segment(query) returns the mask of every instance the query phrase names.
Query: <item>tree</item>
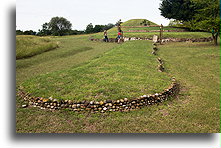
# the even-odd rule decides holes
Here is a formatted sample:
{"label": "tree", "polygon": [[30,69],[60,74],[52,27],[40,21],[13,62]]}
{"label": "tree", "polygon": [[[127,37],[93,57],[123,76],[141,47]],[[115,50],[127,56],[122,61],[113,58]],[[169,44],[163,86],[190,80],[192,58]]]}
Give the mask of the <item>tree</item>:
{"label": "tree", "polygon": [[95,25],[94,29],[93,27],[93,32],[95,33],[100,32],[104,30],[104,25]]}
{"label": "tree", "polygon": [[23,35],[23,31],[19,30],[16,30],[16,35]]}
{"label": "tree", "polygon": [[59,36],[67,35],[68,33],[71,29],[72,25],[66,18],[60,17],[53,17],[48,24],[48,28],[52,34],[52,35]]}
{"label": "tree", "polygon": [[177,25],[183,25],[183,27],[186,27],[192,30],[199,30],[203,31],[212,32],[212,36],[214,40],[215,45],[219,44],[218,43],[217,41],[220,34],[220,9],[219,0],[162,0],[162,2],[159,9],[161,10],[161,15],[169,19],[175,19],[174,23],[175,22],[176,22],[180,23]]}
{"label": "tree", "polygon": [[197,8],[191,0],[162,0],[162,2],[159,9],[161,11],[161,15],[165,17],[166,18],[171,19],[175,19],[181,21],[187,21],[191,20]]}
{"label": "tree", "polygon": [[93,33],[94,28],[93,27],[92,23],[91,23],[87,25],[85,32],[88,33]]}
{"label": "tree", "polygon": [[22,33],[25,35],[36,35],[36,32],[32,30],[27,30]]}
{"label": "tree", "polygon": [[111,23],[110,23],[106,25],[105,24],[103,30],[107,30],[113,28],[115,25]]}
{"label": "tree", "polygon": [[42,26],[42,30],[38,30],[40,31],[36,34],[40,36],[44,36],[51,35],[52,34],[50,30],[49,31],[49,27],[48,23],[44,23]]}
{"label": "tree", "polygon": [[197,29],[210,32],[212,33],[212,36],[214,40],[214,44],[217,45],[218,45],[217,39],[218,41],[218,37],[220,34],[220,9],[219,0],[202,0],[204,1],[198,0],[192,0],[192,1],[196,6],[197,4],[199,8],[196,12],[190,26],[191,28],[196,30]]}

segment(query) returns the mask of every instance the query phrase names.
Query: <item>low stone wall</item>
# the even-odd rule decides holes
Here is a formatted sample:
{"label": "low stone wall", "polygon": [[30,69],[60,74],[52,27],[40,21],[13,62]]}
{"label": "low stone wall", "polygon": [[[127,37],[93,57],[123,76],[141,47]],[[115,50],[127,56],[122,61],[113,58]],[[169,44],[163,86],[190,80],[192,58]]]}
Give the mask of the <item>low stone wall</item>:
{"label": "low stone wall", "polygon": [[[129,30],[127,31],[123,31],[126,32],[160,32],[160,30]],[[180,30],[165,30],[162,32],[188,32],[190,31]]]}
{"label": "low stone wall", "polygon": [[162,42],[212,42],[213,40],[213,38],[211,37],[207,38],[201,38],[193,39],[189,38],[191,39],[185,38],[172,38],[162,39]]}
{"label": "low stone wall", "polygon": [[[186,38],[166,38],[162,39],[162,42],[212,42],[213,40],[213,38],[211,37],[207,38],[199,38],[195,39],[189,38],[190,39]],[[126,41],[139,40],[151,40],[149,41],[153,40],[153,38],[149,38],[135,37],[131,37],[129,38],[125,37],[121,40],[124,42]],[[92,38],[89,40],[94,41],[105,41],[102,39],[94,39]],[[116,42],[116,39],[114,38],[109,38],[109,42]]]}
{"label": "low stone wall", "polygon": [[[34,107],[38,107],[42,109],[48,109],[53,110],[65,108],[74,111],[78,112],[83,111],[88,111],[92,113],[96,113],[101,112],[101,113],[108,112],[113,112],[118,111],[125,112],[141,108],[145,106],[154,105],[169,99],[171,97],[175,96],[179,91],[179,87],[178,83],[176,83],[175,79],[171,80],[173,81],[171,85],[161,93],[157,93],[152,95],[144,95],[139,97],[135,99],[130,100],[126,98],[118,100],[114,100],[94,101],[83,101],[63,100],[59,100],[51,98],[46,99],[46,98],[39,97],[35,97],[28,93],[23,92],[25,91],[19,90],[17,93],[18,96],[29,102],[29,105]],[[26,107],[28,106],[23,106]]]}

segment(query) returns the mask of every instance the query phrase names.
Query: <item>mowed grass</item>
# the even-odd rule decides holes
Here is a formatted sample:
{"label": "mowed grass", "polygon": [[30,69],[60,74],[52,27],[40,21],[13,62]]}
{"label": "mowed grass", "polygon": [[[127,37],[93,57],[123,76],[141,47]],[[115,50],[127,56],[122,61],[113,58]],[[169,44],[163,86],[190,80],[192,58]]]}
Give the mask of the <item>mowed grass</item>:
{"label": "mowed grass", "polygon": [[98,43],[92,42],[88,40],[89,36],[82,35],[80,36],[55,37],[51,38],[54,42],[59,42],[59,47],[54,50],[37,55],[33,57],[24,59],[16,60],[16,82],[19,84],[28,78],[33,77],[40,74],[66,69],[80,65],[83,63],[87,62],[92,59],[96,58],[100,56],[104,53],[110,50],[114,47],[118,45],[114,43],[109,43],[107,44],[102,42]]}
{"label": "mowed grass", "polygon": [[34,56],[38,54],[40,54],[47,51],[52,50],[58,47],[58,42],[56,42],[52,41],[50,37],[40,37],[28,35],[17,35],[16,38],[16,59],[28,58],[29,57]]}
{"label": "mowed grass", "polygon": [[145,94],[152,94],[161,92],[165,89],[168,88],[171,83],[171,78],[164,73],[159,73],[157,67],[158,63],[155,56],[151,54],[152,48],[152,43],[147,41],[139,41],[137,42],[128,42],[121,45],[113,49],[100,58],[92,61],[88,64],[73,69],[69,69],[64,71],[60,71],[53,73],[46,74],[36,77],[24,82],[22,85],[25,91],[29,92],[35,96],[43,97],[48,98],[50,97],[58,99],[68,99],[76,101],[89,100],[93,100],[97,101],[109,99],[117,100],[118,99],[128,98],[133,99]]}
{"label": "mowed grass", "polygon": [[[21,98],[16,98],[16,132],[19,133],[182,133],[216,133],[220,132],[219,117],[219,86],[220,82],[219,73],[219,59],[220,61],[219,46],[215,47],[212,43],[171,43],[159,47],[158,55],[164,60],[167,73],[171,74],[176,77],[181,84],[181,91],[178,97],[170,100],[158,105],[155,105],[131,112],[116,112],[101,114],[76,113],[66,110],[50,111],[37,108],[22,108],[21,105],[25,103]],[[59,70],[63,70],[75,67],[103,54],[104,50],[108,51],[119,45],[113,44],[104,44],[97,42],[87,42],[88,36],[76,36],[74,37],[63,37],[54,39],[61,42],[62,47],[52,51],[33,57],[22,63],[22,67],[16,68],[16,80],[18,84],[28,79],[39,75],[53,72]],[[93,50],[90,50],[73,55],[61,58],[58,56],[60,52],[64,52],[72,47],[78,46],[71,50],[76,50],[80,48],[80,44],[86,46],[94,46]],[[21,64],[19,59],[15,62]],[[52,57],[57,54],[57,58]],[[27,63],[35,63],[31,65]]]}
{"label": "mowed grass", "polygon": [[157,25],[157,24],[153,22],[146,19],[131,19],[127,21],[122,23],[121,26],[142,26],[141,23],[145,20],[148,22],[150,22],[150,25]]}

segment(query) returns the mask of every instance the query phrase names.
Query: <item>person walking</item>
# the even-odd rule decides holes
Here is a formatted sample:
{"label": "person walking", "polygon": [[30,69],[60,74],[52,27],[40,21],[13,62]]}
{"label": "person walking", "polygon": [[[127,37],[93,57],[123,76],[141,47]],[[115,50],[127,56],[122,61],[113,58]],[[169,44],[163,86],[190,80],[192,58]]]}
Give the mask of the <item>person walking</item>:
{"label": "person walking", "polygon": [[107,36],[107,30],[104,30],[104,40],[105,42],[109,42],[109,40]]}
{"label": "person walking", "polygon": [[123,35],[123,33],[121,29],[118,33],[117,39],[118,37],[118,42],[119,44]]}

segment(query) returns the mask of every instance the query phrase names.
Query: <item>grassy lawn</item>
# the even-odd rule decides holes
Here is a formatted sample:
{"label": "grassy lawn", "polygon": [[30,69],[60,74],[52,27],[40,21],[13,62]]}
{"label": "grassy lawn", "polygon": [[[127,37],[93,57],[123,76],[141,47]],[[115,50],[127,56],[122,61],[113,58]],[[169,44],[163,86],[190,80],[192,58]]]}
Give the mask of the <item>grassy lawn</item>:
{"label": "grassy lawn", "polygon": [[57,71],[56,73],[52,73],[46,74],[36,77],[24,82],[22,85],[26,91],[30,92],[35,96],[41,96],[47,98],[51,97],[59,99],[68,99],[77,101],[88,100],[93,100],[97,101],[109,99],[117,100],[118,99],[128,98],[132,99],[145,94],[152,94],[161,92],[169,86],[171,82],[171,78],[164,73],[158,72],[157,67],[158,63],[155,56],[151,54],[152,48],[152,43],[147,41],[139,41],[137,42],[128,42],[121,45],[117,47],[106,53],[103,57],[94,60],[87,64],[80,67],[63,71]]}
{"label": "grassy lawn", "polygon": [[47,51],[52,50],[58,47],[58,42],[52,41],[50,37],[38,37],[34,36],[18,35],[16,38],[16,59],[19,59],[26,58],[34,56],[38,54],[40,54]]}
{"label": "grassy lawn", "polygon": [[[173,75],[180,83],[182,88],[179,96],[161,104],[143,108],[139,110],[128,112],[99,113],[95,114],[81,113],[71,112],[67,110],[50,111],[37,108],[21,108],[24,101],[17,97],[16,102],[16,132],[19,133],[180,133],[218,133],[220,130],[220,120],[219,115],[220,111],[219,100],[219,85],[220,87],[219,68],[220,61],[219,46],[215,47],[212,43],[170,43],[165,45],[159,46],[158,56],[164,60],[166,73]],[[110,88],[113,82],[115,88],[123,92],[122,88],[128,85],[127,92],[131,87],[137,91],[147,88],[145,91],[156,91],[167,86],[168,78],[163,74],[159,72],[155,73],[157,63],[153,56],[148,52],[152,50],[151,44],[146,41],[131,41],[120,45],[112,43],[92,42],[88,41],[88,36],[71,36],[67,37],[57,37],[52,39],[59,42],[59,48],[35,56],[27,59],[16,60],[16,81],[18,86],[25,82],[25,86],[32,86],[36,81],[47,84],[45,90],[54,85],[64,87],[68,86],[72,92],[70,96],[75,93],[72,89],[79,91],[80,82],[74,89],[71,83],[77,80],[72,76],[78,76],[80,81],[86,82],[90,81],[91,85],[83,89],[90,89],[94,86],[104,84]],[[140,85],[142,80],[147,80],[144,87]],[[100,82],[93,84],[92,76]],[[45,89],[41,88],[39,94],[44,93]],[[52,83],[44,82],[51,78]],[[117,78],[112,80],[110,74]],[[123,79],[124,83],[117,83]],[[155,85],[146,85],[151,83]],[[132,86],[138,85],[137,88]],[[57,84],[52,82],[60,82]],[[116,69],[119,72],[115,73]],[[126,78],[124,73],[127,73]],[[103,79],[97,79],[99,77]],[[63,82],[64,84],[58,84]]]}
{"label": "grassy lawn", "polygon": [[53,41],[58,42],[59,42],[59,48],[56,49],[48,52],[45,52],[39,55],[37,55],[31,58],[16,60],[16,80],[19,84],[26,79],[41,74],[59,70],[63,69],[67,69],[71,67],[75,67],[92,59],[100,56],[104,53],[108,51],[117,45],[113,43],[109,43],[107,44],[100,42],[102,43],[95,43],[88,40],[88,36],[70,36],[66,37],[56,37],[52,38]]}

